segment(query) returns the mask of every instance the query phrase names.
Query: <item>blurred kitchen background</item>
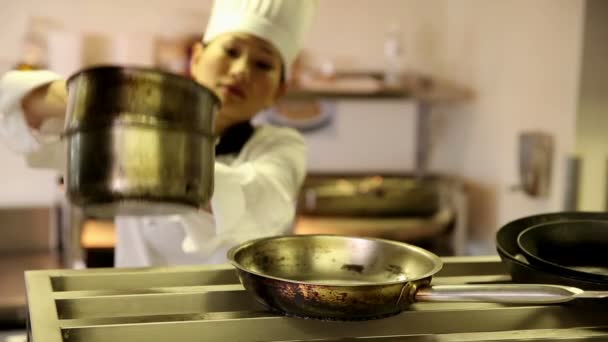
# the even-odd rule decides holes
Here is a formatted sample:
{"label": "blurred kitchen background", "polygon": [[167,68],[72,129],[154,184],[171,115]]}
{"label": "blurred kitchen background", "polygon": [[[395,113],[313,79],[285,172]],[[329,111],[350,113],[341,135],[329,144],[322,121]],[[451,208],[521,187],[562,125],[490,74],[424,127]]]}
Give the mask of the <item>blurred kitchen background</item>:
{"label": "blurred kitchen background", "polygon": [[[606,209],[608,150],[608,64],[608,0],[459,0],[324,0],[295,70],[293,88],[279,105],[259,115],[257,121],[293,126],[302,131],[309,147],[308,177],[298,204],[294,233],[327,232],[386,237],[419,244],[442,255],[466,255],[495,254],[494,233],[508,221],[531,214],[567,210],[602,210]],[[103,63],[149,66],[187,75],[189,48],[203,33],[211,0],[94,0],[15,1],[1,0],[0,19],[0,71],[45,67],[67,76],[83,67]],[[112,266],[113,224],[83,216],[64,201],[58,173],[28,168],[23,158],[1,144],[0,149],[0,262],[3,270],[15,270],[18,277],[0,281],[0,300],[18,322],[22,320],[21,269],[78,266]]]}

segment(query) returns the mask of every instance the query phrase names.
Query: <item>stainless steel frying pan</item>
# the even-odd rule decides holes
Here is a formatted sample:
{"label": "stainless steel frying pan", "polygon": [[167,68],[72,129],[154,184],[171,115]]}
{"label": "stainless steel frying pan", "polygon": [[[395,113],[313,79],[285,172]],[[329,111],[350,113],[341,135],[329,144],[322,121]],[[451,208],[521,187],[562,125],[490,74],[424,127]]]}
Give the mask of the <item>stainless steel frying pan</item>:
{"label": "stainless steel frying pan", "polygon": [[409,244],[380,239],[327,235],[298,235],[266,238],[250,241],[234,247],[228,253],[229,260],[236,268],[243,286],[253,294],[256,299],[271,309],[286,315],[327,320],[368,320],[393,315],[407,309],[409,305],[416,302],[444,301],[476,301],[498,303],[518,303],[541,304],[566,302],[575,298],[605,298],[608,292],[585,292],[577,288],[564,286],[527,284],[485,285],[457,285],[431,286],[431,278],[443,267],[439,257],[428,251]]}

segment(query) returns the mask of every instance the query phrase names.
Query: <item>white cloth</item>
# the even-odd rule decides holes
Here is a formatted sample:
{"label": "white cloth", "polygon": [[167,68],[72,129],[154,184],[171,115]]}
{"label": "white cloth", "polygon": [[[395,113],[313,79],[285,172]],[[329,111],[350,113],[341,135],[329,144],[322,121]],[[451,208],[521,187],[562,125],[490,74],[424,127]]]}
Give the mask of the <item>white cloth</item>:
{"label": "white cloth", "polygon": [[318,0],[215,0],[213,5],[208,23],[203,39],[206,44],[221,34],[231,32],[243,32],[252,34],[269,42],[278,50],[283,60],[285,68],[285,75],[289,78],[291,65],[300,49],[314,17],[318,4]]}
{"label": "white cloth", "polygon": [[[295,212],[295,199],[305,175],[306,165],[306,154],[305,145],[301,135],[292,129],[269,126],[256,127],[254,134],[238,154],[218,157],[215,164],[215,187],[211,202],[213,215],[200,211],[194,211],[177,216],[131,217],[116,217],[115,222],[117,229],[117,243],[115,253],[115,266],[120,267],[135,267],[226,262],[226,251],[234,245],[250,239],[287,233],[290,228]],[[22,71],[7,73],[0,81],[0,136],[16,150],[26,155],[32,166],[64,170],[65,148],[61,141],[51,140],[61,132],[56,122],[42,124],[49,129],[44,134],[33,132],[25,123],[20,103],[22,98],[28,91],[60,77],[44,71]]]}
{"label": "white cloth", "polygon": [[63,128],[63,123],[55,119],[44,121],[39,131],[30,130],[22,113],[22,100],[27,93],[36,88],[61,78],[60,74],[44,71],[8,71],[0,80],[0,137],[5,137],[5,143],[13,150],[25,154],[28,164],[33,167],[51,168],[64,171],[66,156],[62,153],[58,136]]}

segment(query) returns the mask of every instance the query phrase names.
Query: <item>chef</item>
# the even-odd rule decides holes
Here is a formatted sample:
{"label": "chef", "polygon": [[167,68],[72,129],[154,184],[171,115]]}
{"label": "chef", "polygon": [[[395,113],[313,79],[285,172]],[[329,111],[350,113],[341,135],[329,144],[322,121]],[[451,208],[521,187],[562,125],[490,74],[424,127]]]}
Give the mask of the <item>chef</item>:
{"label": "chef", "polygon": [[[194,46],[190,67],[193,79],[216,93],[223,103],[214,128],[219,140],[216,149],[214,193],[207,210],[194,210],[177,215],[140,217],[119,216],[115,218],[117,241],[115,252],[115,267],[135,267],[226,262],[226,250],[234,245],[250,239],[286,233],[294,218],[296,196],[306,173],[306,149],[301,135],[292,129],[265,125],[254,127],[249,121],[255,114],[272,105],[285,93],[291,65],[300,49],[317,7],[317,0],[215,0],[202,41]],[[22,154],[31,167],[52,168],[62,172],[65,167],[65,150],[59,135],[64,126],[67,95],[65,79],[51,70],[9,71],[0,80],[0,135],[11,148]]]}

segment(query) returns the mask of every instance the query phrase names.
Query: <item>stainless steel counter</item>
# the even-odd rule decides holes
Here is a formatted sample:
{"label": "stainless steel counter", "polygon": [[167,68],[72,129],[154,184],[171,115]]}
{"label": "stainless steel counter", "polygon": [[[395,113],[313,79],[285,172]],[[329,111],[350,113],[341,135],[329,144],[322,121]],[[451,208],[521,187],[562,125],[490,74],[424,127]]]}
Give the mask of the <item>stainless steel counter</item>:
{"label": "stainless steel counter", "polygon": [[[608,340],[608,305],[599,301],[576,302],[565,305],[502,305],[482,303],[421,303],[413,305],[412,309],[390,318],[361,322],[327,322],[284,317],[271,313],[255,301],[241,286],[231,265],[162,268],[31,271],[26,274],[30,321],[31,342],[98,342],[225,341],[352,341],[366,337],[365,341],[487,341],[560,340],[572,341]],[[511,281],[497,257],[444,257],[445,267],[433,280],[434,284],[493,283]]]}

